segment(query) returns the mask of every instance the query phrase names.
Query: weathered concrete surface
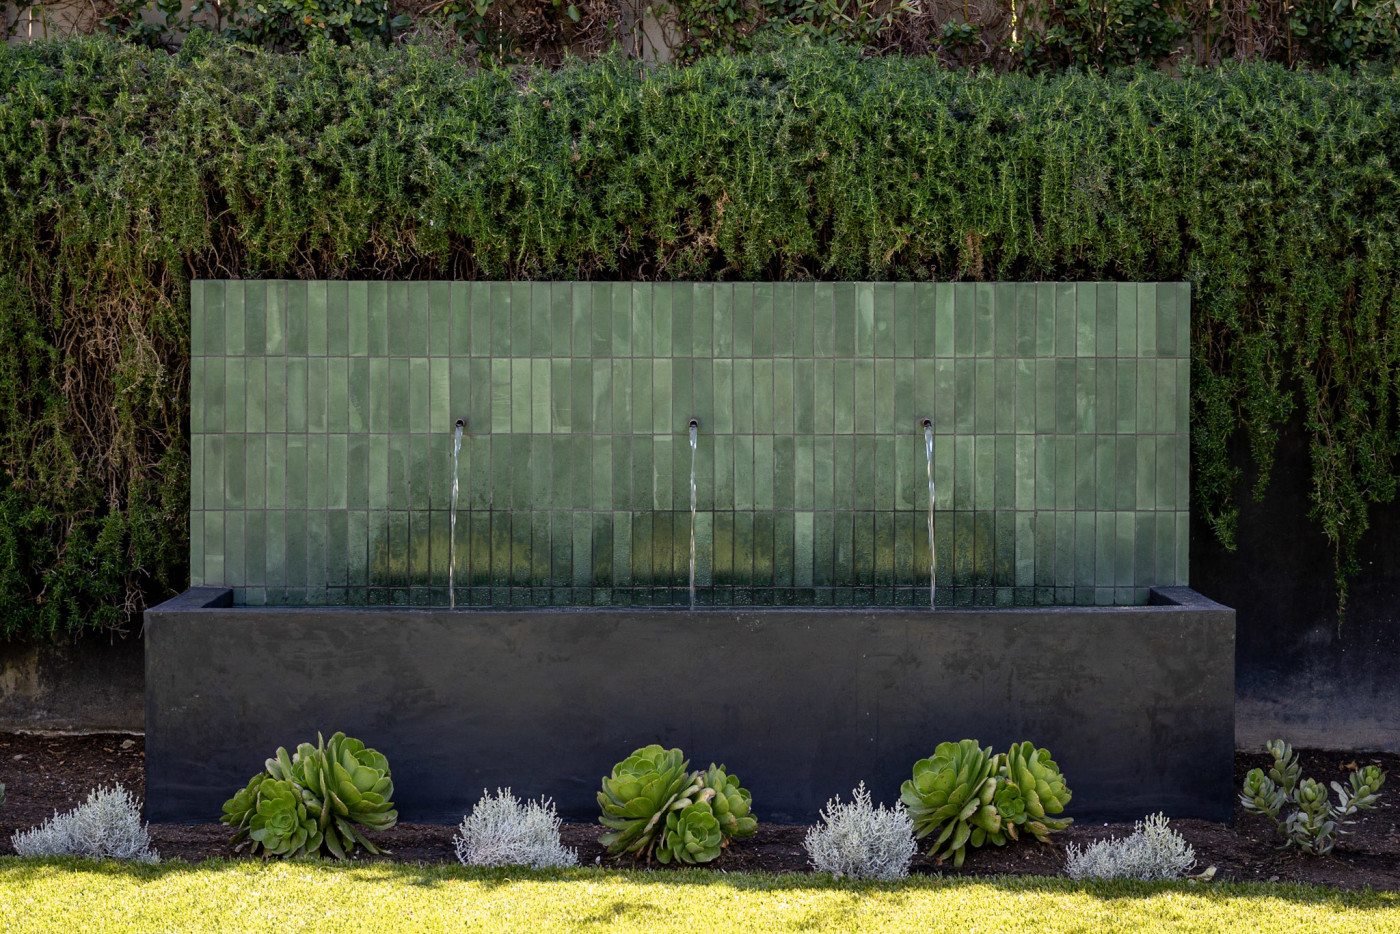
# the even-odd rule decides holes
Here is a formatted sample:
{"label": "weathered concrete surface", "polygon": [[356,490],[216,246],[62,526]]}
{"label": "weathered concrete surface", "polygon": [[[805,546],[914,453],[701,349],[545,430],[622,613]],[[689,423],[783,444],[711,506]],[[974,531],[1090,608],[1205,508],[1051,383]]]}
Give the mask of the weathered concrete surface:
{"label": "weathered concrete surface", "polygon": [[864,780],[878,798],[892,801],[914,763],[941,742],[972,737],[999,750],[1025,739],[1050,748],[1075,791],[1070,813],[1085,819],[1131,819],[1159,809],[1171,816],[1229,820],[1233,810],[1234,612],[1184,588],[1158,588],[1151,606],[978,609],[718,609],[530,608],[472,609],[230,607],[230,590],[200,587],[147,612],[147,799],[151,820],[207,822],[274,750],[341,729],[385,753],[394,768],[397,806],[404,821],[456,823],[482,789],[509,786],[525,796],[550,795],[566,818],[591,819],[600,776],[636,747],[655,742],[681,747],[697,766],[723,761],[741,777],[764,821],[810,823],[827,800]]}
{"label": "weathered concrete surface", "polygon": [[144,729],[143,643],[139,637],[113,638],[100,635],[87,635],[74,639],[51,643],[26,641],[0,642],[0,730],[109,731],[140,731]]}
{"label": "weathered concrete surface", "polygon": [[[1239,749],[1258,751],[1266,741],[1280,737],[1295,746],[1336,750],[1400,752],[1400,503],[1374,508],[1358,554],[1361,572],[1353,582],[1347,615],[1339,624],[1333,580],[1333,553],[1316,522],[1307,517],[1311,479],[1306,436],[1296,421],[1283,431],[1271,482],[1262,503],[1247,492],[1254,478],[1248,471],[1237,500],[1240,510],[1237,551],[1223,550],[1202,518],[1192,517],[1191,578],[1193,589],[1237,610],[1236,742]],[[1235,459],[1243,465],[1246,456],[1242,440]]]}

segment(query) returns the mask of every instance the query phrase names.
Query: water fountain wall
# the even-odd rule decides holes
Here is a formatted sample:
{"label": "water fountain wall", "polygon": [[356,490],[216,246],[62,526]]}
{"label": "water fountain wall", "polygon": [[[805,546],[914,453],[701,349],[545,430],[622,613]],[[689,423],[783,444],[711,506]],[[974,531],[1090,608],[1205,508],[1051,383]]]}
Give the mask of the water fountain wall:
{"label": "water fountain wall", "polygon": [[463,419],[455,605],[686,605],[689,601],[689,418],[698,419],[695,598],[703,605],[919,605],[928,600],[927,484],[922,419],[933,420],[941,600],[947,605],[1142,605],[1150,587],[1188,583],[1188,288],[1181,284],[764,284],[196,282],[193,297],[191,584],[230,587],[236,605],[447,605],[454,424]]}
{"label": "water fountain wall", "polygon": [[[655,741],[729,763],[753,790],[764,819],[811,821],[824,800],[863,779],[890,801],[911,764],[943,739],[1033,740],[1052,749],[1074,784],[1080,816],[1230,816],[1233,737],[1233,613],[1188,590],[1188,288],[1182,284],[757,284],[195,282],[192,297],[191,592],[147,613],[148,809],[160,820],[206,820],[275,747],[341,728],[384,750],[393,761],[404,819],[455,821],[485,786],[553,795],[566,815],[588,817],[598,777],[633,747]],[[930,610],[929,479],[936,485],[937,610]],[[926,457],[925,419],[932,421],[932,477]]]}

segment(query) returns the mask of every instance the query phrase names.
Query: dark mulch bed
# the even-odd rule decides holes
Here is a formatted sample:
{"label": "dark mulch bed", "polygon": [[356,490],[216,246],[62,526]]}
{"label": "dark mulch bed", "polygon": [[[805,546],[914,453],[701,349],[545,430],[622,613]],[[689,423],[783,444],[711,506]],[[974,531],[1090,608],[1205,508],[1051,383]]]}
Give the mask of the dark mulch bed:
{"label": "dark mulch bed", "polygon": [[[1365,813],[1329,858],[1309,858],[1277,847],[1280,841],[1267,819],[1237,809],[1233,826],[1192,820],[1173,820],[1173,826],[1195,847],[1200,869],[1215,865],[1218,880],[1271,880],[1322,884],[1337,887],[1400,890],[1400,755],[1302,751],[1303,775],[1326,781],[1345,781],[1348,769],[1372,763],[1381,764],[1390,777],[1376,810]],[[144,744],[141,737],[113,734],[62,736],[0,733],[0,783],[7,785],[7,801],[0,809],[0,853],[11,853],[10,838],[15,832],[37,825],[57,810],[71,810],[95,786],[118,781],[138,794],[144,794]],[[1075,824],[1048,846],[1031,842],[971,851],[960,870],[919,855],[914,862],[914,872],[953,875],[1055,875],[1064,872],[1064,845],[1131,833],[1131,825]],[[739,841],[712,866],[723,871],[801,872],[809,869],[802,843],[806,827],[761,824],[756,835]],[[226,828],[215,823],[195,826],[153,825],[150,832],[162,858],[234,857]],[[375,837],[400,862],[445,862],[455,859],[451,840],[456,828],[433,825],[402,824]],[[584,865],[603,861],[596,825],[568,824],[563,829],[564,843],[577,848]],[[1236,757],[1237,786],[1249,768],[1268,765],[1266,755],[1241,754]]]}

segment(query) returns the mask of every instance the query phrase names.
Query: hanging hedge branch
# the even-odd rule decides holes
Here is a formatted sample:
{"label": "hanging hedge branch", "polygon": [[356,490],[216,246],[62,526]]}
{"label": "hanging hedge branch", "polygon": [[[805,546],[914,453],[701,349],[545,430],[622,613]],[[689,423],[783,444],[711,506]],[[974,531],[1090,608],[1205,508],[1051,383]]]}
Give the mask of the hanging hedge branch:
{"label": "hanging hedge branch", "polygon": [[188,283],[191,277],[703,278],[1189,280],[1194,284],[1192,433],[1196,506],[1223,542],[1233,542],[1240,471],[1227,455],[1229,439],[1243,431],[1266,478],[1279,425],[1299,410],[1312,440],[1313,514],[1336,548],[1336,583],[1342,599],[1370,506],[1394,498],[1400,387],[1396,164],[1400,162],[1400,86],[1394,71],[1306,74],[1261,64],[1170,77],[1156,72],[1040,77],[947,72],[931,59],[875,58],[794,44],[766,54],[709,56],[692,67],[643,71],[617,57],[548,72],[468,69],[446,47],[313,46],[307,55],[281,55],[192,40],[177,57],[93,38],[0,49],[0,424],[0,632],[29,634],[124,624],[145,604],[187,584]]}

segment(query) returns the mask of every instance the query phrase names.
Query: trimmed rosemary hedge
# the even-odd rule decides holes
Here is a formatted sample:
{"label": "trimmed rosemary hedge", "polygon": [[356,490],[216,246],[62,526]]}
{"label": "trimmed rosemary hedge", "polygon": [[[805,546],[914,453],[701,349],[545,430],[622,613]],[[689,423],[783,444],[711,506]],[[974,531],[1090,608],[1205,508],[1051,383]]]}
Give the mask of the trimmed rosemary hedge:
{"label": "trimmed rosemary hedge", "polygon": [[441,46],[314,48],[304,56],[256,52],[194,37],[177,57],[94,38],[0,48],[0,562],[0,633],[13,635],[122,624],[145,603],[186,585],[188,280],[192,277],[715,278],[1192,280],[1194,491],[1201,513],[1226,543],[1233,539],[1240,472],[1227,456],[1230,437],[1244,431],[1266,478],[1279,425],[1299,408],[1311,437],[1314,517],[1335,544],[1341,597],[1370,505],[1394,498],[1400,408],[1400,212],[1400,71],[1298,73],[1263,64],[1168,76],[1156,72],[1040,77],[949,72],[930,59],[879,58],[801,45],[646,72],[617,57],[549,72],[469,70]]}

